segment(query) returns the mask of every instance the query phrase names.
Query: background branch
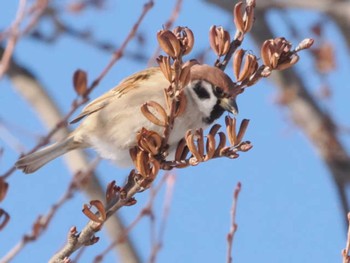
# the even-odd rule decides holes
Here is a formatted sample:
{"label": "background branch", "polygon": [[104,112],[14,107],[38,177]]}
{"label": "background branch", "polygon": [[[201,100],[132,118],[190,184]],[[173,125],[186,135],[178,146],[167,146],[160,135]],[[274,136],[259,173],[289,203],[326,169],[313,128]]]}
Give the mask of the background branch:
{"label": "background branch", "polygon": [[[7,73],[17,91],[36,113],[39,118],[46,127],[50,130],[63,118],[56,104],[51,97],[47,94],[46,90],[42,85],[29,70],[19,64],[12,59],[9,67]],[[68,169],[72,175],[84,170],[89,165],[89,161],[83,151],[79,150],[68,153],[63,157]],[[83,186],[81,190],[85,193],[88,199],[93,200],[99,200],[104,198],[105,192],[99,181],[96,173],[92,172],[90,179]],[[120,243],[116,245],[117,253],[122,262],[139,262],[139,258],[130,240],[126,238],[124,243]],[[124,226],[122,221],[117,214],[106,223],[106,231],[112,240],[118,235],[123,232]],[[68,127],[62,127],[53,136],[53,140],[60,140],[64,138],[68,135],[69,131]]]}
{"label": "background branch", "polygon": [[[349,208],[349,198],[346,193],[346,188],[350,181],[350,158],[337,133],[336,123],[326,111],[322,109],[315,99],[308,90],[305,83],[296,72],[295,68],[289,69],[291,70],[274,72],[270,79],[275,83],[275,87],[278,88],[279,95],[283,100],[284,104],[289,110],[292,119],[310,141],[331,173],[334,182],[337,188],[343,211],[343,215],[345,219]],[[274,37],[270,27],[267,22],[267,12],[270,10],[268,5],[258,3],[256,11],[256,19],[260,23],[255,23],[250,34],[259,47],[265,39]],[[222,8],[231,13],[234,4],[230,1],[222,0],[205,0]]]}

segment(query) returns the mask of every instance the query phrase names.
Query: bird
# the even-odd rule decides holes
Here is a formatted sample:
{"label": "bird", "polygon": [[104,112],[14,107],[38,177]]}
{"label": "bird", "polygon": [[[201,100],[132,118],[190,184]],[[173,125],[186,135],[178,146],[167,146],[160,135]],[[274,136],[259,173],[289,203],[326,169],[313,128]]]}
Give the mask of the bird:
{"label": "bird", "polygon": [[[102,158],[112,160],[117,166],[124,167],[132,166],[132,161],[129,150],[137,145],[136,134],[143,128],[162,134],[163,127],[157,125],[146,118],[141,111],[141,106],[149,101],[155,101],[166,109],[164,91],[170,84],[159,67],[149,67],[124,79],[115,87],[89,103],[71,123],[81,122],[79,126],[64,139],[22,157],[15,163],[15,167],[25,173],[32,173],[54,159],[72,150],[79,149],[93,148]],[[207,128],[214,122],[226,111],[235,114],[239,113],[236,101],[236,85],[228,75],[218,68],[205,64],[195,63],[190,69],[190,79],[184,90],[186,101],[186,107],[183,113],[175,119],[168,141],[169,152],[175,152],[177,144],[185,135],[188,130],[193,129]]]}

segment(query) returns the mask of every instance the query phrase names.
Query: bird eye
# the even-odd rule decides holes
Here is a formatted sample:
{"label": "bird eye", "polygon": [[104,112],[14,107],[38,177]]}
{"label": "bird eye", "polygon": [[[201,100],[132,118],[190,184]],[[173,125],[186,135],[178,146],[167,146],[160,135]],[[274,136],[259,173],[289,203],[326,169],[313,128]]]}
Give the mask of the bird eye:
{"label": "bird eye", "polygon": [[222,97],[224,92],[223,93],[223,89],[219,87],[215,87],[214,91],[215,93],[218,97]]}

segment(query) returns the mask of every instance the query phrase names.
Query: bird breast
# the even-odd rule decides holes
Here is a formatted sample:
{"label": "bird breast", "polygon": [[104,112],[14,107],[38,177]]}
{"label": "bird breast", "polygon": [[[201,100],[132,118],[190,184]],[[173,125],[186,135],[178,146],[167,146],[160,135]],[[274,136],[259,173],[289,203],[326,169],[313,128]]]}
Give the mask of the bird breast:
{"label": "bird breast", "polygon": [[[76,131],[74,135],[74,140],[81,142],[95,149],[102,158],[114,160],[119,166],[131,166],[132,164],[129,153],[129,149],[137,144],[136,139],[136,135],[143,127],[149,130],[153,130],[161,135],[163,134],[163,127],[154,124],[147,119],[141,112],[141,106],[148,101],[155,101],[161,105],[166,110],[165,100],[163,90],[165,86],[170,84],[165,80],[155,83],[148,81],[148,86],[137,87],[122,96],[114,98],[102,109],[86,117]],[[187,105],[184,113],[175,120],[174,127],[171,133],[168,141],[170,148],[174,151],[178,142],[183,138],[187,130],[192,129],[204,128],[203,117],[191,95],[187,89],[185,89],[187,101]],[[170,157],[174,154],[170,152]]]}

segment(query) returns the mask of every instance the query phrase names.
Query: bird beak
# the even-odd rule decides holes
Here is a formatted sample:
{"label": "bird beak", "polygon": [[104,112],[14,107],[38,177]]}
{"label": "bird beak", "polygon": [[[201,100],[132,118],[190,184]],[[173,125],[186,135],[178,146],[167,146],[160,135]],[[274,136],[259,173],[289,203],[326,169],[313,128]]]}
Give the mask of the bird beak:
{"label": "bird beak", "polygon": [[238,107],[235,98],[223,98],[220,103],[221,107],[226,110],[234,114],[235,115],[237,115],[239,111],[238,112]]}

